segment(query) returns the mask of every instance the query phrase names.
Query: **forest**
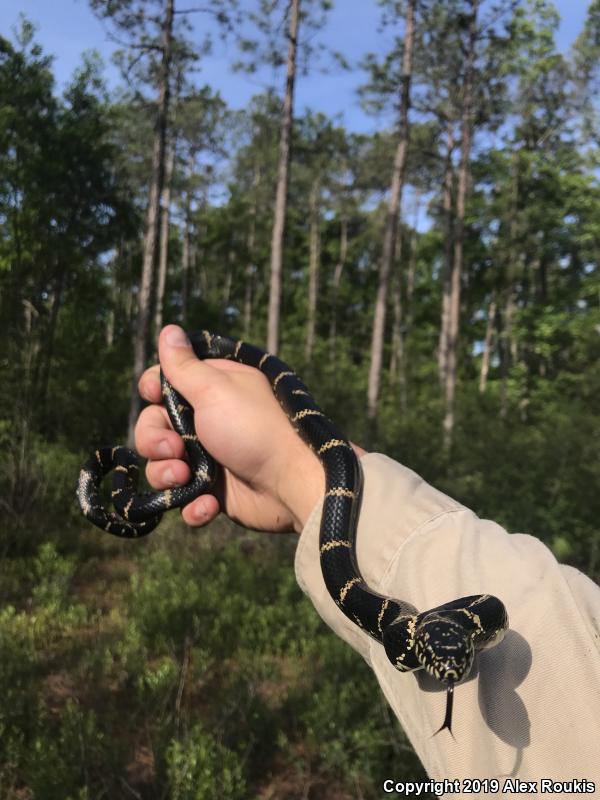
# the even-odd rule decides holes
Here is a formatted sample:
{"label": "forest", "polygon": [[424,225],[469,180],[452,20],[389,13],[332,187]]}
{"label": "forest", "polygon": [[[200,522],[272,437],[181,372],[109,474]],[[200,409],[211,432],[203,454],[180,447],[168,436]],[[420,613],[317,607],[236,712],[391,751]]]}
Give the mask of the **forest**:
{"label": "forest", "polygon": [[[278,354],[300,374],[321,405],[355,443],[393,457],[482,516],[540,538],[558,558],[600,581],[600,271],[600,0],[592,0],[569,52],[558,48],[559,13],[550,0],[371,0],[381,19],[381,47],[352,64],[341,40],[333,53],[320,45],[333,0],[86,0],[112,44],[121,81],[109,89],[98,53],[86,53],[64,91],[57,86],[52,55],[39,44],[35,20],[14,14],[0,41],[0,800],[246,800],[370,800],[383,797],[383,779],[418,780],[424,771],[363,660],[330,632],[296,584],[293,565],[296,537],[244,531],[222,516],[200,535],[171,513],[152,536],[134,543],[104,535],[85,522],[74,499],[80,464],[97,444],[131,442],[141,402],[135,385],[142,370],[156,359],[157,331],[170,322],[241,338]],[[361,86],[355,101],[373,120],[373,133],[351,131],[334,115],[294,107],[297,88],[318,63],[330,71],[361,70]],[[199,67],[212,38],[223,38],[240,83],[267,66],[277,81],[242,108],[230,108]]]}

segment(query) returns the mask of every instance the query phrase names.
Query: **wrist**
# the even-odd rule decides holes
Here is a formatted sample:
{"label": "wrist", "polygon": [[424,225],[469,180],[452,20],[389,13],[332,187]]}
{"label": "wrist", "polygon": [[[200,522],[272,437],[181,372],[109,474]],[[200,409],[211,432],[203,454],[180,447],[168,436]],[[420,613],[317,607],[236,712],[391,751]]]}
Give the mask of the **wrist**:
{"label": "wrist", "polygon": [[[320,460],[312,450],[296,436],[295,455],[289,452],[283,469],[279,471],[279,497],[281,502],[289,511],[295,532],[301,533],[315,505],[324,497],[325,489],[325,475],[323,466]],[[356,456],[360,459],[366,452],[362,447],[352,444]]]}
{"label": "wrist", "polygon": [[285,460],[278,470],[278,493],[281,504],[288,510],[292,520],[294,531],[300,533],[315,505],[324,494],[325,490],[325,477],[323,467],[319,459],[296,434],[285,452]]}

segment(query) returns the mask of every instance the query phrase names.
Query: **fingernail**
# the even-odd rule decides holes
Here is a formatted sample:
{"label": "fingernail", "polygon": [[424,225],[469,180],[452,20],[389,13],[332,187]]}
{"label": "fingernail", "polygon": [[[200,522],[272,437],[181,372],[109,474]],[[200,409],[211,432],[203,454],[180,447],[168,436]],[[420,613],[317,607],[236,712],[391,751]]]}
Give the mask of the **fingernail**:
{"label": "fingernail", "polygon": [[166,341],[170,346],[177,347],[190,347],[190,340],[182,329],[175,326],[170,329],[166,335]]}
{"label": "fingernail", "polygon": [[207,517],[207,513],[202,503],[199,503],[194,506],[193,512],[193,516],[195,520],[199,521],[203,521]]}
{"label": "fingernail", "polygon": [[171,468],[167,468],[163,474],[163,482],[169,486],[169,487],[173,487],[178,485],[174,472]]}
{"label": "fingernail", "polygon": [[166,458],[173,457],[174,453],[170,444],[167,440],[161,440],[156,447],[157,453],[160,458]]}

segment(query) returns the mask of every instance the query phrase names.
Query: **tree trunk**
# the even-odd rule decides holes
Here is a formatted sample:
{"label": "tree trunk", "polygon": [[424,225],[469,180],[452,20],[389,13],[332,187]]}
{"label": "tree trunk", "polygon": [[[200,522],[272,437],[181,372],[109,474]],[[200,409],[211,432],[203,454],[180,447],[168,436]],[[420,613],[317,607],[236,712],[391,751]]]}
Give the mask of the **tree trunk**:
{"label": "tree trunk", "polygon": [[485,393],[487,386],[487,382],[489,371],[491,349],[496,311],[496,302],[492,300],[489,306],[484,345],[480,374],[479,389],[480,393]]}
{"label": "tree trunk", "polygon": [[539,304],[545,305],[547,300],[548,286],[548,266],[545,253],[545,243],[543,235],[536,237],[536,242],[538,255],[534,260],[532,264],[533,273],[537,278],[536,299]]}
{"label": "tree trunk", "polygon": [[458,339],[460,318],[461,285],[464,249],[465,209],[470,173],[470,157],[473,122],[472,117],[475,53],[477,37],[477,28],[478,0],[471,0],[471,15],[469,25],[469,39],[463,91],[463,102],[461,118],[461,157],[458,178],[453,263],[451,278],[445,384],[445,414],[443,426],[445,448],[450,449],[454,425],[454,404],[456,383]]}
{"label": "tree trunk", "polygon": [[307,326],[305,348],[305,359],[308,365],[311,361],[314,347],[316,324],[317,303],[321,249],[320,226],[320,180],[318,176],[314,181],[311,190],[309,201],[310,232],[309,237],[310,244],[309,249],[309,277]]}
{"label": "tree trunk", "polygon": [[454,227],[453,220],[453,193],[454,177],[453,156],[455,145],[454,120],[448,120],[447,137],[447,147],[443,191],[443,208],[445,223],[445,232],[442,306],[438,350],[438,372],[441,385],[445,386],[447,364],[449,329],[449,315],[451,288],[451,281],[454,251],[453,242]]}
{"label": "tree trunk", "polygon": [[164,184],[161,196],[161,212],[159,266],[156,293],[156,301],[154,325],[154,333],[157,338],[163,324],[164,297],[168,265],[169,228],[170,222],[171,187],[175,155],[174,150],[175,144],[173,143],[166,160]]}
{"label": "tree trunk", "polygon": [[[251,329],[252,321],[253,302],[255,277],[255,269],[252,258],[249,256],[245,271],[245,280],[243,314],[243,336],[245,339],[249,338]],[[254,238],[255,226],[253,221],[248,234],[248,247],[254,243]]]}
{"label": "tree trunk", "polygon": [[112,275],[111,280],[110,294],[111,292],[111,305],[107,313],[105,328],[105,344],[108,349],[112,348],[114,341],[116,314],[116,307],[115,309],[117,295],[115,278]]}
{"label": "tree trunk", "polygon": [[233,247],[231,247],[228,254],[227,261],[227,269],[223,284],[221,306],[219,316],[219,327],[222,331],[226,328],[227,314],[230,303],[232,282],[233,278],[233,273],[236,257]]}
{"label": "tree trunk", "polygon": [[515,290],[512,284],[508,288],[506,298],[504,317],[504,328],[501,335],[501,382],[500,409],[500,417],[505,419],[508,409],[508,378],[510,367],[516,360],[517,354],[513,334],[513,320],[515,308]]}
{"label": "tree trunk", "polygon": [[410,89],[414,35],[414,21],[416,0],[409,0],[406,17],[402,70],[400,114],[398,140],[394,162],[382,255],[380,264],[378,288],[376,297],[371,345],[369,379],[368,384],[367,411],[368,419],[372,426],[376,418],[378,405],[380,386],[387,297],[390,273],[395,254],[399,209],[400,209],[409,136],[409,123],[408,114],[410,102]]}
{"label": "tree trunk", "polygon": [[406,380],[406,372],[403,331],[402,274],[400,267],[392,283],[393,309],[393,318],[390,363],[389,368],[391,386],[397,382],[399,393],[399,407],[403,412],[406,408],[407,403]]}
{"label": "tree trunk", "polygon": [[403,314],[402,291],[402,272],[398,272],[393,288],[393,319],[391,352],[389,369],[391,384],[397,379],[399,390],[400,409],[404,411],[407,406],[407,391],[406,378],[407,370],[405,341],[412,319],[412,301],[415,281],[417,242],[417,228],[421,197],[421,192],[417,190],[415,198],[415,214],[410,237],[406,290],[405,309]]}
{"label": "tree trunk", "polygon": [[46,408],[49,383],[51,371],[59,312],[62,305],[65,274],[65,267],[61,262],[59,266],[55,281],[51,302],[50,317],[48,327],[45,333],[45,348],[40,352],[41,362],[41,368],[38,374],[40,375],[37,394],[38,410],[38,416],[44,426],[46,422]]}
{"label": "tree trunk", "polygon": [[[246,267],[245,276],[244,302],[243,321],[243,336],[245,339],[249,338],[252,324],[253,297],[254,293],[254,266],[250,259]],[[250,232],[249,239],[250,241]]]}
{"label": "tree trunk", "polygon": [[407,333],[411,330],[414,313],[413,302],[415,281],[416,277],[418,231],[419,216],[421,205],[421,192],[418,190],[415,198],[415,214],[411,233],[406,295],[406,323]]}
{"label": "tree trunk", "polygon": [[181,320],[182,324],[185,328],[187,322],[189,299],[190,247],[190,193],[186,192],[185,200],[184,219],[184,226],[182,248],[182,289]]}
{"label": "tree trunk", "polygon": [[513,320],[516,304],[518,274],[524,261],[521,249],[519,231],[519,217],[518,213],[520,192],[519,177],[519,153],[514,150],[511,159],[511,170],[510,193],[507,216],[507,247],[505,251],[505,262],[506,284],[504,304],[504,326],[498,338],[500,357],[501,388],[500,397],[500,417],[505,419],[508,409],[508,377],[510,368],[517,360],[516,342],[513,335]]}
{"label": "tree trunk", "polygon": [[139,290],[137,323],[134,335],[133,378],[131,389],[127,442],[133,447],[135,425],[141,406],[137,383],[146,365],[146,352],[150,318],[153,276],[157,243],[159,232],[160,201],[164,179],[165,161],[165,148],[168,118],[169,96],[169,81],[172,51],[172,37],[174,0],[167,0],[163,28],[162,58],[159,82],[159,96],[154,140],[152,170],[147,212],[144,242],[141,284]]}
{"label": "tree trunk", "polygon": [[332,362],[335,366],[337,355],[337,318],[339,291],[343,271],[347,257],[348,241],[348,219],[343,215],[340,222],[340,248],[339,257],[334,270],[332,282],[333,293],[330,326],[330,353]]}
{"label": "tree trunk", "polygon": [[111,265],[110,279],[110,306],[107,316],[105,330],[105,343],[108,348],[113,348],[117,316],[117,309],[119,305],[119,288],[118,273],[119,267],[122,263],[124,255],[124,240],[121,236],[116,256]]}
{"label": "tree trunk", "polygon": [[[187,323],[190,288],[191,246],[191,206],[192,194],[189,187],[185,189],[184,210],[184,226],[182,248],[182,280],[181,291],[182,295],[181,312],[181,321],[184,329]],[[195,168],[195,154],[192,150],[189,155],[187,170],[189,180],[193,176]]]}
{"label": "tree trunk", "polygon": [[286,85],[282,114],[280,136],[278,173],[271,248],[270,287],[268,317],[267,348],[270,353],[277,354],[279,345],[279,338],[283,253],[283,248],[289,175],[290,148],[293,118],[293,107],[300,0],[291,0],[290,9],[289,38]]}
{"label": "tree trunk", "polygon": [[403,359],[402,325],[402,290],[401,271],[399,268],[392,277],[392,285],[391,290],[393,306],[393,316],[390,355],[389,367],[390,379],[390,383],[395,383],[398,371]]}
{"label": "tree trunk", "polygon": [[253,190],[254,188],[252,203],[250,210],[250,222],[247,240],[247,261],[245,273],[244,311],[243,315],[244,325],[243,329],[245,338],[249,338],[252,321],[252,314],[255,284],[255,277],[256,269],[254,256],[256,233],[256,222],[258,199],[258,190],[261,174],[260,167],[257,162],[255,165],[253,181]]}
{"label": "tree trunk", "polygon": [[192,264],[197,275],[198,281],[197,295],[205,299],[209,296],[209,272],[206,265],[205,252],[205,247],[208,229],[208,203],[209,183],[204,184],[201,202],[201,215],[197,227],[195,239],[192,254]]}
{"label": "tree trunk", "polygon": [[22,339],[23,353],[23,383],[21,387],[22,405],[22,418],[29,422],[32,418],[32,406],[35,402],[32,369],[38,357],[40,345],[40,339],[35,330],[40,314],[32,302],[23,297],[22,301],[23,313],[23,335]]}
{"label": "tree trunk", "polygon": [[120,291],[120,298],[123,308],[123,316],[126,323],[127,330],[131,331],[134,325],[134,320],[137,308],[134,295],[133,272],[133,258],[132,247],[127,247],[125,251],[126,263],[127,286],[123,285]]}

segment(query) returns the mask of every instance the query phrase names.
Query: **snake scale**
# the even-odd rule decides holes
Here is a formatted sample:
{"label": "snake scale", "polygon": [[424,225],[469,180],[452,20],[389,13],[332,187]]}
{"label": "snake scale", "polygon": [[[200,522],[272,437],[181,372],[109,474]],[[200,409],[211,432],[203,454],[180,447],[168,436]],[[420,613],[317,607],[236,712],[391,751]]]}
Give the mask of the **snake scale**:
{"label": "snake scale", "polygon": [[[321,460],[326,478],[319,546],[323,577],[329,594],[347,618],[383,645],[387,656],[396,669],[405,672],[423,669],[447,688],[446,714],[440,730],[451,729],[454,685],[468,675],[476,652],[500,642],[508,627],[507,611],[500,600],[488,594],[466,596],[421,613],[409,603],[379,594],[367,586],[356,561],[355,538],[362,491],[362,471],[350,442],[322,412],[299,377],[280,359],[248,343],[203,331],[188,335],[198,359],[230,359],[260,370],[268,379],[276,397],[296,431]],[[162,393],[173,428],[184,440],[193,479],[185,486],[162,491],[136,494],[139,467],[136,453],[124,447],[103,447],[96,450],[80,472],[77,495],[82,511],[90,522],[118,537],[135,538],[148,534],[157,526],[164,511],[184,506],[197,496],[213,491],[219,466],[202,447],[195,433],[193,409],[160,372]],[[117,514],[105,509],[98,491],[104,476],[114,469],[112,497]]]}

